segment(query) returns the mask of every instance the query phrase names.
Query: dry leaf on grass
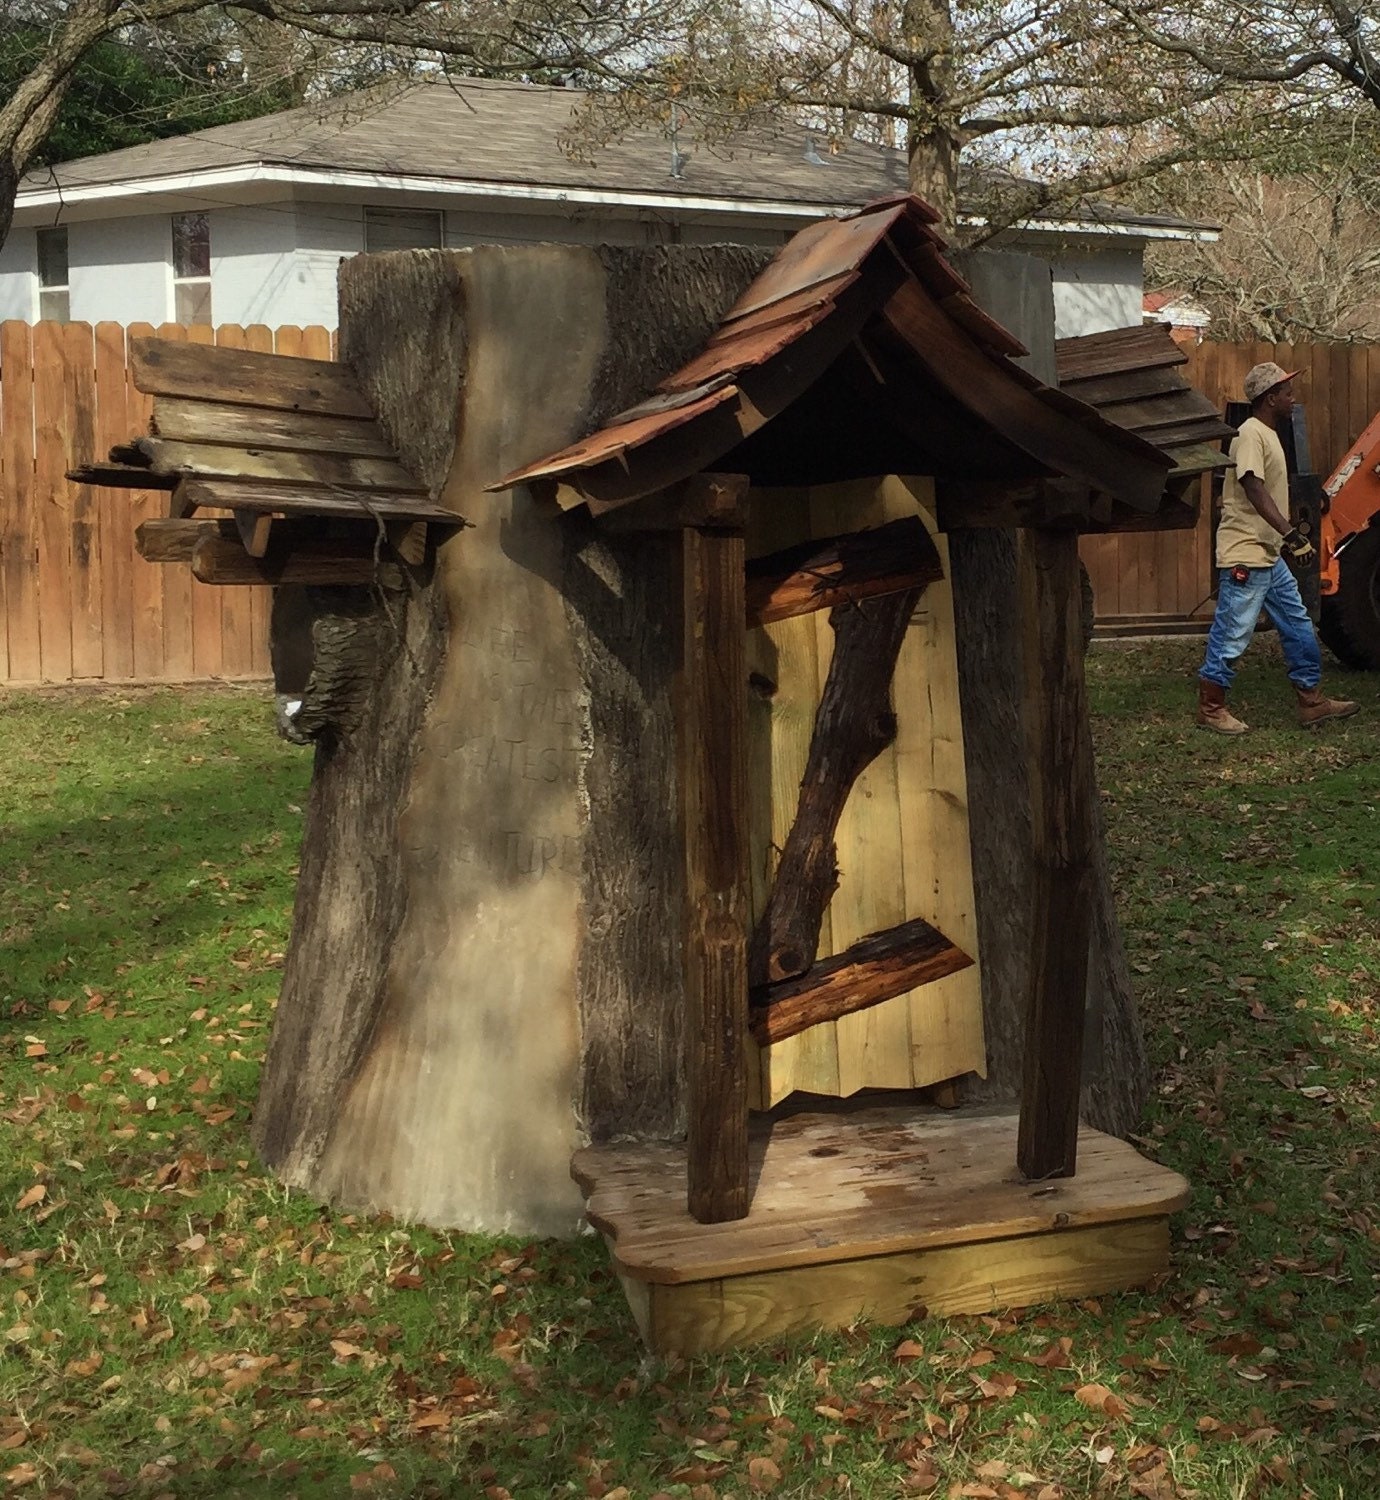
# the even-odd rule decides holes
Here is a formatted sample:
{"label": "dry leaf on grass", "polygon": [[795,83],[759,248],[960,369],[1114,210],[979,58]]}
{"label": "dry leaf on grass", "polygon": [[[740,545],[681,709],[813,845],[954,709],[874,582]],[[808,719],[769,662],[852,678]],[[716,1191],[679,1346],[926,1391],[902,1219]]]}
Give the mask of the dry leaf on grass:
{"label": "dry leaf on grass", "polygon": [[1128,1409],[1120,1397],[1104,1384],[1096,1383],[1089,1383],[1080,1387],[1074,1392],[1075,1398],[1078,1402],[1115,1420],[1125,1420],[1128,1414]]}

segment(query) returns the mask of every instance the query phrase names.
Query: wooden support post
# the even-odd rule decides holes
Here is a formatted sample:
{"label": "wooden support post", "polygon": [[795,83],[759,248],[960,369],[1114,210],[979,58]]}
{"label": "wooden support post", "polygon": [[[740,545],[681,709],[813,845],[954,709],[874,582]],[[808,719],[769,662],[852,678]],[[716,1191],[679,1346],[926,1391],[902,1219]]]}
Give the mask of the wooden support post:
{"label": "wooden support post", "polygon": [[749,897],[746,727],[747,703],[744,618],[745,553],[742,533],[685,528],[679,536],[681,649],[676,712],[681,825],[686,865],[685,961],[686,971],[685,1051],[688,1101],[688,1208],[699,1222],[712,1223],[742,1218],[748,1213],[747,1088],[747,936]]}
{"label": "wooden support post", "polygon": [[1092,904],[1095,781],[1083,661],[1078,544],[1076,533],[1032,530],[1021,535],[1020,596],[1024,630],[1024,697],[1033,839],[1033,953],[1027,999],[1023,1083],[1017,1147],[1018,1168],[1030,1180],[1075,1174]]}

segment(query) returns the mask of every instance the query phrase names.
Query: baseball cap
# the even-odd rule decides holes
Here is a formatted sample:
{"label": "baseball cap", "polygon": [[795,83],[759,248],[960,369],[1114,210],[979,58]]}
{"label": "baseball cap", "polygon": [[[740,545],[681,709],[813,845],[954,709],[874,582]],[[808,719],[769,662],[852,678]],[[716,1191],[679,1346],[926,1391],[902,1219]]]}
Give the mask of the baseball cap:
{"label": "baseball cap", "polygon": [[1248,401],[1253,403],[1273,388],[1295,377],[1300,371],[1287,371],[1274,362],[1265,362],[1255,365],[1247,374],[1244,381],[1244,392]]}

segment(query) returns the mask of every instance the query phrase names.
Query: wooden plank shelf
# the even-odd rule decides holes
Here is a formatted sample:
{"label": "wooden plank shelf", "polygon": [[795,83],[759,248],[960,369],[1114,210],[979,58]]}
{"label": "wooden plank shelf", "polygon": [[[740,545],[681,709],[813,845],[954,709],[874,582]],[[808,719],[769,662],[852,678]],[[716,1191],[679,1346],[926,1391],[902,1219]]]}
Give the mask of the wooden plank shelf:
{"label": "wooden plank shelf", "polygon": [[683,1145],[623,1144],[588,1147],[574,1155],[572,1173],[586,1195],[588,1221],[604,1234],[644,1339],[658,1353],[702,1354],[807,1329],[842,1327],[861,1319],[896,1325],[921,1313],[970,1313],[1141,1286],[1169,1265],[1168,1215],[1186,1204],[1189,1186],[1179,1174],[1144,1159],[1128,1144],[1087,1128],[1080,1131],[1078,1176],[1057,1181],[1028,1182],[1015,1169],[1017,1116],[905,1106],[754,1121],[749,1147],[752,1200],[747,1219],[703,1225],[685,1211],[686,1161]]}

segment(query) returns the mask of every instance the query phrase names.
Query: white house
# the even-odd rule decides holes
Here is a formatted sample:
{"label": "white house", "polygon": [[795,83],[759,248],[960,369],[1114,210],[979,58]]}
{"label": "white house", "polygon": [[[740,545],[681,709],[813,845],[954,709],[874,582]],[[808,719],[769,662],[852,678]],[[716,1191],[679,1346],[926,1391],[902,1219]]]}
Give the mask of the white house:
{"label": "white house", "polygon": [[[643,128],[579,161],[562,148],[579,96],[568,90],[510,82],[437,80],[391,87],[63,164],[23,179],[9,239],[0,252],[0,318],[336,326],[336,269],[341,258],[367,250],[499,242],[740,243],[779,245],[804,222],[906,188],[904,153],[855,142],[832,153],[807,132],[758,134],[722,147],[697,143],[690,135]],[[1043,256],[1052,265],[1060,337],[1140,322],[1143,248],[1151,240],[1216,238],[1213,227],[1101,205],[1076,216],[1036,216],[998,242]]]}

